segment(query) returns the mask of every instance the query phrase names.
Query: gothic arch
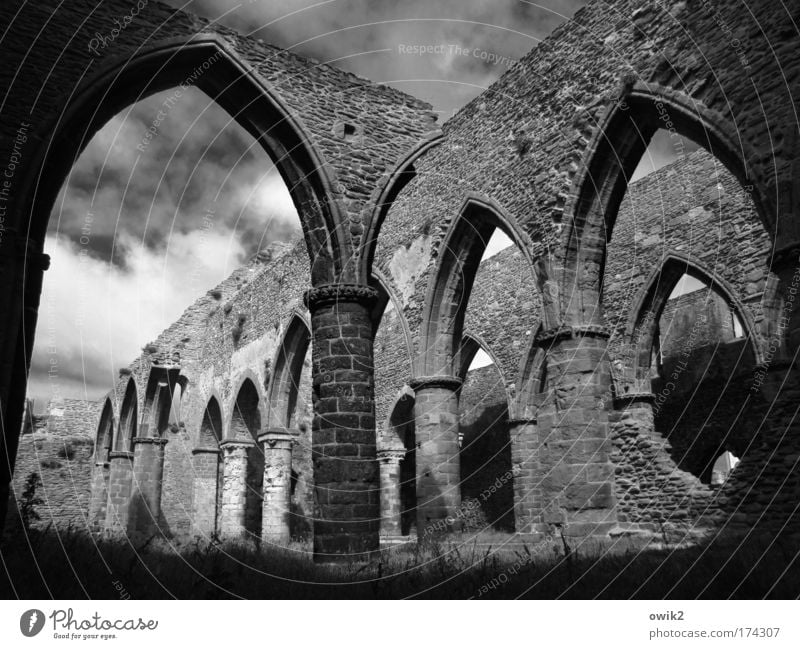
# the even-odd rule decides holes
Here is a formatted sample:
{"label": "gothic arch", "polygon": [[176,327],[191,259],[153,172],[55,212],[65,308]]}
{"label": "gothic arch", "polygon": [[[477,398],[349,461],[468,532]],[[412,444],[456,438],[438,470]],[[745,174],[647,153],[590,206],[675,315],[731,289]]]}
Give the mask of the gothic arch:
{"label": "gothic arch", "polygon": [[391,282],[381,273],[376,269],[372,271],[372,280],[369,284],[378,291],[378,299],[373,310],[373,324],[374,335],[377,337],[383,317],[389,304],[392,304],[403,332],[403,339],[410,360],[412,356],[413,344],[411,331],[404,312],[402,303],[397,299],[395,290],[391,286]]}
{"label": "gothic arch", "polygon": [[451,224],[447,234],[438,246],[438,262],[429,283],[422,318],[420,348],[416,359],[415,375],[420,376],[456,375],[457,358],[462,339],[465,312],[474,281],[485,248],[494,230],[499,227],[516,244],[530,264],[533,285],[537,283],[537,274],[532,259],[530,242],[510,217],[493,201],[472,194],[465,201],[456,219]]}
{"label": "gothic arch", "polygon": [[268,427],[289,427],[296,408],[299,387],[305,360],[311,341],[311,333],[309,324],[304,316],[296,312],[289,321],[275,356],[267,399],[268,417]]}
{"label": "gothic arch", "polygon": [[194,84],[225,110],[259,142],[273,161],[287,186],[299,213],[312,263],[312,284],[333,282],[349,257],[340,204],[334,200],[328,168],[301,121],[246,63],[230,51],[220,37],[204,33],[203,38],[165,40],[126,57],[111,57],[100,70],[87,78],[65,100],[66,107],[46,130],[50,135],[37,149],[20,189],[24,202],[18,213],[19,218],[30,218],[30,223],[19,224],[41,248],[52,204],[76,158],[98,130],[124,108],[155,93],[184,85],[195,69],[202,69]]}
{"label": "gothic arch", "polygon": [[545,393],[546,386],[547,350],[538,343],[538,339],[544,329],[541,323],[531,338],[528,349],[521,361],[515,384],[516,392],[509,406],[509,417],[514,418],[535,418],[537,409],[540,405],[541,397],[536,396]]}
{"label": "gothic arch", "polygon": [[107,397],[102,410],[96,435],[95,444],[95,462],[108,462],[110,453],[112,448],[115,424],[114,408],[110,397]]}
{"label": "gothic arch", "polygon": [[475,333],[467,332],[463,336],[461,345],[459,349],[459,360],[458,362],[459,372],[455,375],[463,380],[466,376],[470,366],[477,352],[482,349],[491,359],[502,378],[504,386],[506,385],[502,367],[498,361],[497,357],[482,337]]}
{"label": "gothic arch", "polygon": [[714,113],[697,101],[675,91],[652,84],[636,84],[631,90],[616,101],[601,124],[587,150],[582,167],[575,179],[570,197],[565,207],[564,263],[559,307],[569,324],[602,326],[601,294],[607,241],[610,240],[620,205],[627,190],[629,180],[642,157],[652,136],[661,127],[691,139],[704,147],[713,155],[750,191],[760,219],[767,232],[773,234],[774,212],[757,171],[748,162],[755,157],[749,145],[736,136],[737,130],[721,115]]}
{"label": "gothic arch", "polygon": [[206,403],[204,408],[197,441],[196,447],[202,449],[213,449],[218,447],[224,437],[223,426],[224,419],[220,403],[216,396],[211,396]]}
{"label": "gothic arch", "polygon": [[266,419],[263,412],[263,399],[258,387],[258,381],[254,374],[248,370],[240,381],[232,399],[226,440],[235,441],[255,441],[261,431],[262,424]]}
{"label": "gothic arch", "polygon": [[649,373],[653,343],[659,320],[671,293],[682,276],[686,274],[702,282],[723,297],[741,322],[755,357],[756,364],[764,362],[763,348],[755,334],[756,329],[752,314],[743,305],[727,282],[716,274],[704,268],[702,264],[687,255],[672,251],[666,257],[659,268],[652,273],[642,288],[629,315],[625,335],[625,347],[630,350],[632,357],[632,367],[625,367],[625,371],[633,374],[622,377],[622,385],[615,385],[616,396],[622,396],[628,391],[649,392]]}
{"label": "gothic arch", "polygon": [[137,436],[138,428],[138,417],[139,399],[137,386],[133,376],[127,382],[122,403],[120,410],[120,415],[114,445],[114,450],[118,451],[133,452],[133,439]]}
{"label": "gothic arch", "polygon": [[376,188],[368,205],[372,206],[370,216],[367,221],[368,227],[364,241],[364,251],[360,259],[359,275],[364,283],[374,275],[373,263],[378,239],[382,225],[391,207],[399,194],[417,176],[416,164],[428,151],[442,143],[444,139],[442,132],[437,131],[413,147],[403,159],[399,161],[393,170]]}

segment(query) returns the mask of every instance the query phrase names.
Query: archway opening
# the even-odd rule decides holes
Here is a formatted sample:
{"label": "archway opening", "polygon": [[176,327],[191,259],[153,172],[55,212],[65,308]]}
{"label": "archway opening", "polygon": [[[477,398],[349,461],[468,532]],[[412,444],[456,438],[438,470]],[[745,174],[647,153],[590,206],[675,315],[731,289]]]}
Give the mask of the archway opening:
{"label": "archway opening", "polygon": [[467,529],[513,532],[515,528],[513,481],[507,477],[512,475],[511,446],[508,422],[508,408],[506,391],[503,378],[494,360],[476,340],[467,336],[462,345],[460,356],[462,385],[459,397],[460,464],[462,492],[462,501],[477,505],[464,508],[474,520],[467,521]]}
{"label": "archway opening", "polygon": [[[759,357],[757,324],[764,315],[762,305],[769,275],[766,263],[771,245],[752,192],[716,156],[688,137],[693,129],[678,132],[655,129],[646,120],[620,139],[605,173],[598,171],[597,178],[607,180],[595,189],[596,206],[605,205],[604,233],[613,233],[602,259],[602,315],[611,335],[609,350],[618,398],[652,392],[654,428],[669,441],[669,454],[677,466],[709,485],[715,459],[728,447],[742,457],[758,427],[749,422],[750,385]],[[712,151],[737,171],[741,171],[718,143]],[[716,142],[709,134],[709,147]],[[587,258],[595,254],[586,248]]]}
{"label": "archway opening", "polygon": [[229,433],[229,439],[237,441],[253,441],[254,445],[247,449],[247,458],[245,482],[245,532],[256,538],[260,538],[261,532],[263,492],[264,454],[257,441],[258,436],[261,431],[261,418],[259,394],[251,379],[245,379],[238,393],[232,415]]}
{"label": "archway opening", "polygon": [[289,524],[291,537],[297,539],[308,539],[312,533],[313,489],[313,471],[311,447],[311,425],[313,418],[311,369],[311,336],[309,326],[301,316],[294,315],[287,326],[270,373],[268,405],[270,427],[287,428],[297,434],[292,450],[292,459]]}
{"label": "archway opening", "polygon": [[672,456],[679,467],[691,473],[707,484],[712,483],[715,460],[728,449],[734,449],[741,457],[752,439],[746,406],[749,399],[749,379],[755,373],[756,363],[752,342],[746,334],[741,316],[721,292],[695,275],[684,274],[670,293],[659,317],[652,348],[651,382],[654,398],[654,425],[670,442]]}
{"label": "archway opening", "polygon": [[[192,363],[212,333],[203,326],[216,316],[220,323],[222,348],[237,349],[252,334],[251,316],[231,307],[259,270],[295,245],[303,233],[294,200],[307,192],[307,181],[296,177],[291,188],[285,182],[292,155],[271,162],[272,148],[289,132],[256,138],[248,110],[236,105],[235,119],[224,109],[232,107],[223,96],[193,87],[171,88],[151,94],[149,87],[122,111],[99,105],[90,125],[73,133],[83,148],[75,158],[52,160],[47,186],[36,196],[36,204],[51,217],[36,226],[53,263],[44,280],[37,335],[34,345],[27,391],[40,404],[55,404],[65,399],[92,402],[116,384],[123,391],[125,378],[131,374],[144,385],[140,370],[149,366],[180,367],[192,376],[188,383],[169,383],[171,404],[143,397],[135,417],[153,426],[171,441],[164,447],[163,514],[172,530],[189,532],[191,524],[185,495],[191,491],[193,431],[181,427],[183,420],[199,421],[201,406],[192,388],[201,369]],[[49,186],[56,185],[47,205]],[[159,413],[150,411],[157,402]]]}
{"label": "archway opening", "polygon": [[114,446],[114,451],[129,452],[133,452],[133,439],[136,437],[138,428],[138,399],[136,387],[133,379],[129,379],[125,392],[121,408],[118,429]]}
{"label": "archway opening", "polygon": [[204,453],[201,461],[203,465],[195,467],[196,479],[203,482],[202,489],[196,490],[195,498],[204,502],[197,502],[195,506],[195,516],[208,521],[208,529],[219,532],[219,521],[222,504],[223,476],[223,459],[220,450],[220,444],[223,437],[223,421],[220,407],[216,398],[212,397],[208,402],[203,415],[198,438],[198,448],[204,450],[216,449],[216,454],[209,455]]}
{"label": "archway opening", "polygon": [[416,436],[414,414],[414,397],[408,393],[402,395],[397,401],[390,415],[389,424],[391,437],[399,441],[405,450],[405,455],[400,461],[400,511],[401,534],[406,535],[416,535],[416,508],[417,504],[416,485]]}
{"label": "archway opening", "polygon": [[97,434],[95,440],[95,463],[107,463],[109,460],[109,454],[112,449],[114,430],[114,415],[111,400],[107,398],[104,405],[98,427]]}

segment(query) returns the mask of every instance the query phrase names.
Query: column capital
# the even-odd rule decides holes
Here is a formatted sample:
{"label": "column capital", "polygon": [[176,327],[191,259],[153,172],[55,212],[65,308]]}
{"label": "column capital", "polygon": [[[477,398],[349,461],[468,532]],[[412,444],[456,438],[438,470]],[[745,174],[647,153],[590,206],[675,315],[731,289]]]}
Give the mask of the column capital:
{"label": "column capital", "polygon": [[265,443],[272,447],[279,443],[285,444],[287,443],[290,445],[294,443],[299,436],[299,432],[289,428],[277,427],[267,429],[258,436],[257,440],[260,445]]}
{"label": "column capital", "polygon": [[562,325],[540,332],[535,339],[535,345],[539,347],[547,347],[562,340],[578,338],[582,337],[608,339],[610,338],[610,332],[602,325],[578,325],[572,326]]}
{"label": "column capital", "polygon": [[134,437],[132,440],[133,445],[146,444],[162,446],[166,445],[169,441],[165,438],[157,437]]}
{"label": "column capital", "polygon": [[613,400],[615,407],[622,407],[638,403],[649,403],[651,404],[655,402],[656,396],[654,393],[647,391],[634,391],[614,396]]}
{"label": "column capital", "polygon": [[409,386],[414,391],[427,388],[444,388],[456,391],[462,386],[463,382],[459,377],[443,375],[441,376],[425,376],[412,378],[409,382]]}
{"label": "column capital", "polygon": [[221,447],[199,447],[194,449],[190,452],[194,455],[203,454],[220,454],[221,450]]}
{"label": "column capital", "polygon": [[377,302],[379,295],[377,290],[368,285],[344,284],[329,284],[311,288],[304,293],[304,302],[309,310],[320,307],[338,303],[356,303],[370,308]]}
{"label": "column capital", "polygon": [[256,445],[254,441],[244,440],[223,440],[220,444],[220,449],[223,451],[233,451],[239,449],[245,449],[253,447]]}
{"label": "column capital", "polygon": [[116,459],[126,459],[133,460],[134,456],[134,453],[129,451],[111,451],[109,454],[109,461]]}
{"label": "column capital", "polygon": [[539,422],[536,417],[510,417],[506,419],[506,423],[509,427],[529,425],[535,425]]}
{"label": "column capital", "polygon": [[393,461],[398,463],[406,457],[406,448],[387,448],[385,449],[378,449],[376,454],[379,461]]}

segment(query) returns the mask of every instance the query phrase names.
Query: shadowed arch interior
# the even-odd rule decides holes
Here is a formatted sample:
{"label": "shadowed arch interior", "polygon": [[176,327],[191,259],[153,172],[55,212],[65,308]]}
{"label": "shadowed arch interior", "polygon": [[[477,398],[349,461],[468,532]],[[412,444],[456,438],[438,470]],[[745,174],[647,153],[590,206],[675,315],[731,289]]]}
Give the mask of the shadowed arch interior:
{"label": "shadowed arch interior", "polygon": [[311,335],[308,325],[299,315],[295,315],[290,321],[278,351],[274,365],[268,400],[269,416],[269,427],[291,427],[297,405],[298,395],[302,374],[310,343]]}
{"label": "shadowed arch interior", "polygon": [[417,500],[416,479],[416,441],[414,411],[414,398],[413,393],[410,389],[406,388],[397,400],[391,411],[389,419],[389,431],[392,438],[399,441],[405,450],[405,456],[400,461],[401,534],[406,535],[414,534],[416,526],[416,508]]}
{"label": "shadowed arch interior", "polygon": [[98,427],[95,444],[95,462],[107,462],[109,459],[108,455],[112,449],[114,429],[114,419],[113,406],[110,398],[107,398],[102,411]]}
{"label": "shadowed arch interior", "polygon": [[723,281],[697,264],[685,258],[670,255],[645,287],[629,322],[626,336],[632,357],[629,362],[625,362],[625,371],[627,376],[622,379],[622,393],[640,386],[645,391],[649,391],[654,344],[658,346],[659,322],[675,288],[685,275],[697,280],[706,287],[708,294],[716,293],[724,300],[730,310],[742,324],[747,344],[747,353],[752,357],[747,366],[754,365],[760,361],[761,357],[752,319]]}
{"label": "shadowed arch interior", "polygon": [[247,533],[256,538],[261,536],[264,466],[264,453],[256,441],[261,431],[261,420],[260,399],[257,388],[250,378],[246,378],[241,385],[233,409],[228,435],[228,439],[243,442],[256,442],[253,446],[247,447],[247,459],[245,479],[245,516],[244,525]]}
{"label": "shadowed arch interior", "polygon": [[218,446],[222,439],[222,414],[217,399],[212,396],[209,400],[205,409],[200,429],[198,444],[198,448],[214,448]]}
{"label": "shadowed arch interior", "polygon": [[118,429],[115,443],[114,450],[118,451],[133,452],[133,439],[137,436],[138,424],[138,399],[135,381],[131,378],[128,382],[123,400],[121,409]]}

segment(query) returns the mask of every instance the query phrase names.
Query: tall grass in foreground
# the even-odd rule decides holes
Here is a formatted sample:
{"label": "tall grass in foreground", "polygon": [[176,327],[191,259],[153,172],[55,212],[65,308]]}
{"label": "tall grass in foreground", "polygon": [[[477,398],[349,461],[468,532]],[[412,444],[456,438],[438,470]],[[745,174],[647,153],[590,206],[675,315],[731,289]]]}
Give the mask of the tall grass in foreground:
{"label": "tall grass in foreground", "polygon": [[489,545],[466,539],[406,545],[385,550],[369,564],[316,565],[305,546],[269,547],[251,542],[204,540],[179,543],[160,538],[104,540],[76,530],[30,530],[4,537],[0,546],[0,596],[4,598],[117,599],[122,591],[131,598],[442,598],[711,598],[796,598],[800,596],[800,549],[796,539],[759,536],[720,537],[691,546],[672,546],[628,539],[566,544],[559,540],[533,545],[497,538]]}

